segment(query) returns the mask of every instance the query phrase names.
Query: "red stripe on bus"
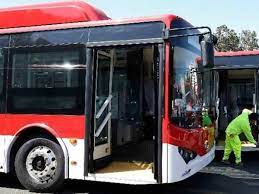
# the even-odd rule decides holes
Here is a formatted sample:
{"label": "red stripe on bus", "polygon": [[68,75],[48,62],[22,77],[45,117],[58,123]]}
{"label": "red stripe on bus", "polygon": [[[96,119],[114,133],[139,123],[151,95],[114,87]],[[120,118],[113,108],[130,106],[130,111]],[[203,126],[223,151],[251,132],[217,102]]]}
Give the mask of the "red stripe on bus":
{"label": "red stripe on bus", "polygon": [[205,147],[205,143],[208,142],[208,133],[202,128],[192,129],[190,130],[181,128],[176,126],[177,125],[169,124],[164,132],[167,134],[163,136],[163,143],[166,143],[184,148],[195,152],[199,155],[201,156],[206,155],[207,151]]}
{"label": "red stripe on bus", "polygon": [[44,115],[22,114],[5,114],[7,115],[2,114],[0,117],[0,124],[1,128],[0,133],[2,135],[12,135],[12,136],[16,135],[22,131],[32,127],[40,127],[45,129],[49,131],[58,138],[77,138],[84,139],[85,121],[85,116],[83,115],[78,116],[72,115]]}

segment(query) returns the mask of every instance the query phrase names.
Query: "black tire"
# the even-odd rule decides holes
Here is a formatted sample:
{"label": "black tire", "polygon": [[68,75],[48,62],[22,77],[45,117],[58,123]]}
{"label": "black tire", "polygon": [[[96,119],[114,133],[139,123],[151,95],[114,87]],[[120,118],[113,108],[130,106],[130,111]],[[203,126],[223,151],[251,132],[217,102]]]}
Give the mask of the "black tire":
{"label": "black tire", "polygon": [[[46,192],[55,191],[61,187],[64,180],[64,157],[63,152],[60,145],[48,139],[42,138],[36,138],[28,141],[24,144],[21,147],[18,151],[15,158],[15,171],[18,179],[23,186],[31,191],[42,192]],[[43,178],[36,174],[41,174],[46,173]],[[43,154],[48,153],[45,155]]]}

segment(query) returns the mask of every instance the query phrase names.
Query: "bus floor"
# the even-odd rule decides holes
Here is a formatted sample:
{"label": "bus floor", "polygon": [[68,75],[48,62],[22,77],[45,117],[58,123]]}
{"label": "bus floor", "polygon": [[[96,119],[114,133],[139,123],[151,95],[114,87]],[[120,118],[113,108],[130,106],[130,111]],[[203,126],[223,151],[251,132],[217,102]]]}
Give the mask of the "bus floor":
{"label": "bus floor", "polygon": [[129,171],[148,170],[152,170],[153,164],[154,145],[152,140],[142,140],[144,141],[130,143],[117,147],[113,149],[112,158],[112,162],[103,168],[97,170],[97,173],[107,173],[122,172]]}

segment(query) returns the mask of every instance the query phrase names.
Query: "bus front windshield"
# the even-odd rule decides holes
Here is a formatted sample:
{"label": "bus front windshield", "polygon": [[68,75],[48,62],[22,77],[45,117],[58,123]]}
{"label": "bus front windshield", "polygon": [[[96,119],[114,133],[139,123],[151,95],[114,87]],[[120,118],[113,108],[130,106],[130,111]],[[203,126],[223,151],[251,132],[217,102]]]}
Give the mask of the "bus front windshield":
{"label": "bus front windshield", "polygon": [[199,36],[190,36],[188,37],[172,38],[171,41],[170,66],[170,111],[172,122],[182,128],[198,128],[203,126],[204,118],[205,107],[209,106],[203,101],[202,92],[202,75],[198,64],[198,60],[201,54],[199,40]]}

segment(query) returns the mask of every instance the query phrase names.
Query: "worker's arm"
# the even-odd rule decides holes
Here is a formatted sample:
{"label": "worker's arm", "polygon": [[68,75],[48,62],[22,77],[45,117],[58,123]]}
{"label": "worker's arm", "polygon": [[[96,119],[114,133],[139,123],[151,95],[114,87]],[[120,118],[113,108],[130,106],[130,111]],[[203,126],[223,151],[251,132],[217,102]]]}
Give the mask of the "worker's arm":
{"label": "worker's arm", "polygon": [[257,143],[254,138],[251,132],[251,129],[249,121],[248,120],[244,122],[243,127],[243,131],[245,135],[249,142],[256,144],[257,144]]}

